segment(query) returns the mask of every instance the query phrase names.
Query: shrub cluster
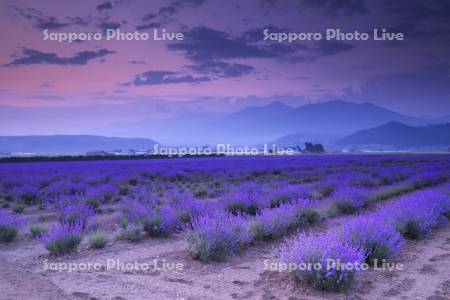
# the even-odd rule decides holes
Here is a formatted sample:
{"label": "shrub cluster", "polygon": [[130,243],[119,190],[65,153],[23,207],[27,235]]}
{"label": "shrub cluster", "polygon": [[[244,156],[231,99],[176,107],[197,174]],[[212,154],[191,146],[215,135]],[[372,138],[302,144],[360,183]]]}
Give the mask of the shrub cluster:
{"label": "shrub cluster", "polygon": [[400,232],[404,237],[412,239],[418,239],[429,233],[432,229],[440,223],[446,221],[445,215],[448,211],[450,197],[446,194],[438,190],[426,190],[402,197],[400,200],[388,204],[383,207],[382,216],[385,220]]}
{"label": "shrub cluster", "polygon": [[384,222],[384,220],[377,215],[369,215],[365,216],[361,216],[354,219],[350,220],[343,224],[342,228],[340,229],[341,239],[365,251],[365,259],[367,263],[373,264],[375,260],[380,261],[383,259],[390,260],[396,258],[402,249],[404,242],[400,234],[393,228]]}
{"label": "shrub cluster", "polygon": [[89,236],[88,240],[90,248],[96,249],[100,249],[105,248],[108,242],[108,239],[104,234],[96,232],[90,236]]}
{"label": "shrub cluster", "polygon": [[91,206],[85,203],[81,202],[75,202],[73,203],[69,203],[65,205],[61,205],[58,207],[59,213],[59,219],[60,223],[64,224],[73,225],[79,225],[84,230],[87,226],[90,219],[95,213],[95,209]]}
{"label": "shrub cluster", "polygon": [[365,188],[352,186],[349,186],[336,189],[331,196],[331,200],[333,204],[337,209],[341,213],[348,214],[352,214],[356,213],[369,204],[369,200],[368,198],[370,191]]}
{"label": "shrub cluster", "polygon": [[10,242],[14,240],[18,234],[21,223],[17,217],[3,209],[0,208],[0,242],[4,242],[5,243]]}
{"label": "shrub cluster", "polygon": [[249,229],[244,216],[221,212],[211,214],[201,215],[195,218],[186,232],[186,238],[188,245],[189,252],[193,258],[205,261],[212,260],[224,260],[227,256],[240,251],[247,247],[253,238],[252,234]]}
{"label": "shrub cluster", "polygon": [[166,237],[173,233],[178,223],[177,215],[174,209],[169,206],[158,206],[153,203],[148,203],[136,200],[129,200],[123,203],[122,214],[120,220],[125,219],[127,224],[140,224],[145,232],[150,236],[157,237]]}
{"label": "shrub cluster", "polygon": [[364,253],[361,249],[351,244],[344,241],[335,235],[329,234],[322,234],[314,236],[303,233],[285,243],[281,248],[281,258],[284,263],[296,266],[290,273],[297,279],[303,280],[310,284],[314,287],[326,291],[338,291],[346,289],[353,281],[358,271],[358,268],[345,268],[341,267],[349,264],[355,266],[360,265],[365,261]]}
{"label": "shrub cluster", "polygon": [[226,196],[224,200],[226,210],[231,213],[235,215],[242,214],[256,215],[258,213],[266,206],[266,202],[260,193],[255,192],[243,191],[238,190],[231,193]]}
{"label": "shrub cluster", "polygon": [[256,239],[275,239],[279,238],[283,236],[290,230],[294,229],[298,225],[299,221],[298,215],[294,205],[288,204],[283,204],[276,208],[268,208],[263,210],[250,225],[250,228]]}
{"label": "shrub cluster", "polygon": [[58,224],[52,227],[48,232],[44,234],[39,237],[40,241],[44,244],[47,250],[53,255],[58,256],[68,254],[75,250],[78,246],[82,240],[83,225],[78,223],[73,224]]}

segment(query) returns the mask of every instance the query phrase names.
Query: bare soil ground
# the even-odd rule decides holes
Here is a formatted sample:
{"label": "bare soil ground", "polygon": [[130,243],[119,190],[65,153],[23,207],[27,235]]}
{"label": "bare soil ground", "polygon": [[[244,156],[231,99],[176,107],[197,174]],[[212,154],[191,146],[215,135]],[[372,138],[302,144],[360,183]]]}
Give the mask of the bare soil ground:
{"label": "bare soil ground", "polygon": [[[225,262],[204,263],[192,259],[189,255],[182,235],[177,235],[169,239],[161,239],[147,238],[136,244],[116,240],[105,249],[97,250],[88,249],[87,244],[83,243],[77,253],[59,258],[51,257],[40,243],[24,232],[15,243],[0,246],[0,299],[44,299],[112,299],[116,300],[131,299],[296,299],[414,299],[441,300],[450,299],[450,225],[436,229],[429,237],[419,241],[408,241],[398,262],[404,264],[404,271],[374,270],[364,271],[351,289],[344,293],[322,293],[314,290],[304,283],[294,282],[286,272],[272,271],[265,269],[265,261],[278,262],[277,247],[281,242],[267,243],[258,243],[240,255],[235,255]],[[182,263],[182,270],[123,270],[117,269],[109,270],[105,267],[109,258],[124,262],[152,263],[156,258],[159,262],[166,261],[166,267],[176,263]],[[104,266],[99,270],[55,271],[45,269],[46,263],[97,263]],[[113,227],[109,225],[110,215],[100,217],[102,231],[106,231],[113,241]],[[322,231],[328,227],[338,225],[343,218],[335,218],[311,230]],[[37,219],[37,211],[30,210],[25,214],[29,220]],[[53,220],[50,216],[47,225]]]}

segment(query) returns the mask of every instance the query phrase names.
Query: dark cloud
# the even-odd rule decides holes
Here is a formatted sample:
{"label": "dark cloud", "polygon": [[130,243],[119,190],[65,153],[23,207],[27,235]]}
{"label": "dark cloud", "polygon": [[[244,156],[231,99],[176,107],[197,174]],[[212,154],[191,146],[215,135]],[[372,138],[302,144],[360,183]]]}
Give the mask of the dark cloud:
{"label": "dark cloud", "polygon": [[22,56],[14,59],[10,62],[2,66],[7,67],[24,65],[43,64],[66,65],[85,65],[91,60],[104,57],[116,52],[105,49],[101,49],[96,51],[84,51],[75,53],[72,57],[61,57],[54,53],[47,53],[36,50],[23,47],[22,50]]}
{"label": "dark cloud", "polygon": [[396,15],[398,17],[407,19],[411,21],[434,20],[442,20],[447,23],[450,18],[450,2],[445,0],[430,0],[426,1],[418,0],[398,0],[394,1],[385,1],[385,7],[384,12],[392,15]]}
{"label": "dark cloud", "polygon": [[219,61],[211,61],[206,63],[187,66],[190,69],[195,72],[203,74],[207,74],[219,77],[225,78],[240,77],[251,73],[254,71],[253,67],[248,65],[236,63],[231,63]]}
{"label": "dark cloud", "polygon": [[263,40],[264,38],[264,30],[268,29],[270,33],[271,32],[288,32],[289,30],[290,29],[284,27],[282,28],[275,26],[271,24],[269,24],[263,27],[253,28],[245,31],[241,36],[242,39],[244,39],[249,42],[258,42]]}
{"label": "dark cloud", "polygon": [[270,52],[271,49],[263,46],[259,46],[248,43],[244,38],[238,37],[234,37],[227,33],[206,27],[195,27],[185,34],[185,40],[181,42],[170,43],[167,47],[173,51],[181,51],[185,53],[186,57],[194,61],[202,62],[217,59],[248,58],[274,58],[280,55],[278,52]]}
{"label": "dark cloud", "polygon": [[191,75],[185,75],[170,71],[148,71],[141,74],[137,75],[133,81],[129,83],[123,84],[127,86],[132,85],[136,86],[153,85],[171,84],[186,83],[196,84],[201,82],[210,81],[210,78],[205,76],[199,77],[195,77]]}
{"label": "dark cloud", "polygon": [[340,41],[335,41],[321,40],[317,42],[317,46],[313,49],[317,54],[319,56],[328,56],[337,54],[351,50],[355,47],[351,44]]}
{"label": "dark cloud", "polygon": [[148,23],[141,25],[136,26],[135,30],[141,31],[147,29],[159,28],[163,25],[161,23],[155,22],[151,22],[149,23]]}
{"label": "dark cloud", "polygon": [[207,0],[174,0],[176,1],[171,1],[169,5],[160,8],[158,14],[161,17],[166,18],[174,15],[178,13],[181,9],[190,7],[191,8],[197,8],[204,4]]}
{"label": "dark cloud", "polygon": [[[176,42],[166,45],[170,50],[183,52],[188,59],[200,64],[217,60],[249,58],[272,58],[284,61],[297,62],[301,62],[336,54],[351,50],[355,47],[350,44],[339,41],[320,41],[315,43],[315,46],[308,46],[304,43],[297,42],[292,44],[263,41],[263,30],[266,28],[258,28],[249,30],[238,36],[233,36],[230,34],[207,27],[195,27],[185,34],[185,40],[181,42]],[[270,25],[266,27],[271,32],[287,32],[288,30],[274,27]]]}
{"label": "dark cloud", "polygon": [[103,30],[112,29],[119,29],[121,27],[121,23],[117,22],[109,21],[104,21],[98,25],[99,28]]}
{"label": "dark cloud", "polygon": [[145,15],[142,18],[143,21],[150,21],[155,19],[156,17],[157,19],[157,15],[153,13],[149,13]]}
{"label": "dark cloud", "polygon": [[[168,50],[181,52],[190,60],[195,64],[187,66],[190,70],[201,74],[205,74],[225,78],[245,76],[255,71],[252,66],[228,62],[228,60],[235,59],[263,58],[276,59],[280,61],[291,63],[299,63],[313,61],[325,56],[329,56],[348,51],[354,48],[353,45],[337,41],[330,41],[318,42],[313,46],[308,46],[302,43],[284,44],[276,42],[267,42],[263,41],[263,30],[266,28],[257,28],[251,29],[237,36],[221,31],[206,27],[196,27],[185,33],[185,40],[183,41],[167,44]],[[282,29],[269,25],[267,27],[271,32],[286,32],[288,29]]]}
{"label": "dark cloud", "polygon": [[109,1],[107,1],[101,4],[96,7],[96,10],[100,12],[110,10],[112,9],[112,3]]}
{"label": "dark cloud", "polygon": [[160,27],[164,24],[168,23],[169,19],[179,13],[182,9],[187,8],[197,8],[204,4],[207,0],[173,0],[166,6],[160,8],[157,13],[152,12],[147,14],[142,17],[142,21],[147,22],[151,21],[150,23],[146,23],[136,26],[136,30],[143,30],[151,28],[156,28]]}
{"label": "dark cloud", "polygon": [[[447,39],[450,37],[450,28],[448,25],[448,21],[450,18],[450,1],[434,0],[425,1],[411,0],[408,1],[402,0],[396,1],[385,1],[383,13],[389,16],[394,21],[394,25],[388,29],[397,32],[401,32],[405,34],[407,38],[423,38],[427,39],[435,37],[443,37]],[[397,43],[396,45],[409,45],[406,43]]]}
{"label": "dark cloud", "polygon": [[60,21],[56,18],[51,16],[47,16],[38,10],[31,8],[22,8],[15,6],[10,6],[15,10],[17,14],[33,23],[33,26],[37,28],[42,30],[46,29],[55,30],[61,29],[70,25],[70,23]]}
{"label": "dark cloud", "polygon": [[68,19],[72,24],[80,26],[85,26],[89,25],[90,21],[92,21],[88,19],[90,18],[74,17],[75,18],[69,17]]}
{"label": "dark cloud", "polygon": [[133,60],[129,61],[129,64],[137,64],[144,65],[147,63],[144,61],[140,61]]}
{"label": "dark cloud", "polygon": [[334,41],[320,40],[311,46],[302,48],[299,52],[293,55],[287,55],[279,59],[282,61],[290,63],[298,63],[313,62],[324,57],[329,56],[335,55],[349,51],[354,49],[354,45],[345,42],[339,41]]}
{"label": "dark cloud", "polygon": [[340,15],[349,16],[364,14],[366,14],[369,12],[367,8],[365,0],[300,0],[300,9],[303,11],[311,8],[320,9],[322,13],[328,16],[333,16],[335,17]]}
{"label": "dark cloud", "polygon": [[406,71],[382,76],[378,76],[369,80],[361,86],[359,92],[354,92],[350,91],[349,95],[345,95],[346,99],[369,101],[395,110],[417,115],[430,115],[437,112],[450,112],[450,67],[447,65],[437,64],[410,71]]}
{"label": "dark cloud", "polygon": [[48,88],[53,86],[53,84],[49,82],[43,82],[40,86],[40,88]]}
{"label": "dark cloud", "polygon": [[227,62],[226,60],[248,58],[277,58],[296,52],[295,47],[277,44],[265,43],[264,44],[252,43],[263,40],[257,36],[257,30],[255,29],[238,36],[233,36],[225,32],[206,27],[196,27],[185,33],[185,41],[171,43],[167,45],[169,50],[183,52],[186,57],[195,64],[187,66],[192,71],[203,74],[207,74],[223,78],[240,77],[251,73],[255,70],[252,66],[236,63]]}
{"label": "dark cloud", "polygon": [[57,30],[62,29],[66,27],[74,25],[79,26],[87,26],[94,21],[92,16],[82,17],[68,17],[59,19],[52,16],[48,16],[44,14],[40,11],[36,9],[32,8],[21,8],[13,5],[9,7],[14,10],[19,16],[25,19],[30,22],[36,28],[42,30],[48,29],[51,30]]}

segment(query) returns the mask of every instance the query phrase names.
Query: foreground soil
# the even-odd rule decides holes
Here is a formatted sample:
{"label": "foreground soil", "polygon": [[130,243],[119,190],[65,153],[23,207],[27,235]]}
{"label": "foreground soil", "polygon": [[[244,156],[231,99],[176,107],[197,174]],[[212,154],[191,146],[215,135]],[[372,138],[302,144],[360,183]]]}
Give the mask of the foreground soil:
{"label": "foreground soil", "polygon": [[[301,282],[294,282],[287,273],[265,269],[266,261],[277,262],[277,247],[280,243],[255,245],[244,253],[230,258],[227,262],[215,263],[202,263],[189,257],[183,236],[176,236],[168,240],[147,238],[136,244],[118,241],[102,250],[90,250],[84,243],[76,254],[59,258],[50,257],[41,244],[25,234],[18,241],[9,245],[0,245],[0,299],[46,299],[112,299],[116,300],[131,299],[321,299],[418,299],[439,300],[450,299],[450,226],[437,228],[428,238],[418,241],[408,241],[398,262],[404,264],[404,271],[372,270],[362,272],[355,285],[347,292],[338,294],[317,292]],[[134,263],[153,263],[156,258],[159,263],[159,269],[143,270],[131,270],[119,269],[109,270],[105,267],[108,259]],[[45,269],[47,264],[58,263],[96,263],[104,266],[99,269],[68,271],[57,271]],[[173,264],[180,264],[177,270]]]}

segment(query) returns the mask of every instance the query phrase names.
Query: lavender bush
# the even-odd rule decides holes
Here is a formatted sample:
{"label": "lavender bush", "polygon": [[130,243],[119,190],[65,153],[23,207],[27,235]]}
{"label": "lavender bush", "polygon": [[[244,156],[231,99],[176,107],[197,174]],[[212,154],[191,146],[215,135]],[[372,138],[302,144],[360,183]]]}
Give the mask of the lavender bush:
{"label": "lavender bush", "polygon": [[21,223],[18,218],[4,210],[0,208],[0,242],[6,243],[11,242],[15,239],[18,234],[19,228],[21,224]]}
{"label": "lavender bush", "polygon": [[73,224],[58,224],[51,228],[48,232],[44,234],[39,238],[41,242],[45,245],[46,249],[53,255],[58,256],[68,254],[75,250],[81,242],[82,238],[83,227],[82,224],[77,223]]}
{"label": "lavender bush", "polygon": [[428,191],[418,192],[412,195],[405,196],[398,201],[386,205],[383,209],[382,216],[386,221],[390,223],[404,236],[411,239],[418,239],[429,233],[433,227],[437,226],[440,222],[444,220],[443,216],[446,211],[446,206],[449,200],[447,195],[439,191],[433,190],[426,190]]}
{"label": "lavender bush", "polygon": [[174,210],[171,207],[166,206],[160,207],[150,210],[152,211],[143,219],[143,226],[144,230],[149,236],[158,237],[166,237],[170,235],[174,230],[177,224],[177,218]]}
{"label": "lavender bush", "polygon": [[352,186],[343,187],[335,190],[331,197],[333,204],[337,209],[340,213],[349,214],[353,214],[361,210],[365,206],[369,204],[368,197],[370,192],[368,189],[359,187]]}
{"label": "lavender bush", "polygon": [[178,221],[175,210],[169,206],[158,206],[152,201],[142,202],[144,201],[130,200],[124,202],[122,206],[122,214],[121,218],[124,218],[128,223],[141,224],[144,230],[149,236],[158,237],[167,237],[173,232],[178,223]]}
{"label": "lavender bush", "polygon": [[188,249],[193,258],[205,261],[212,260],[223,260],[228,256],[244,249],[251,242],[253,238],[245,219],[239,215],[236,216],[229,213],[216,213],[214,214],[202,215],[198,217],[191,223],[191,227],[186,231],[186,239],[188,243]]}
{"label": "lavender bush", "polygon": [[143,231],[143,227],[141,223],[130,223],[125,219],[121,219],[117,225],[117,233],[116,235],[117,239],[123,240],[127,240],[133,242],[138,242],[141,238],[141,234]]}
{"label": "lavender bush", "polygon": [[301,234],[296,237],[287,241],[281,248],[281,258],[284,263],[296,267],[291,270],[291,274],[297,279],[303,280],[310,284],[315,288],[326,291],[339,291],[348,288],[354,280],[357,273],[356,268],[345,268],[346,265],[356,266],[361,265],[364,261],[364,251],[353,245],[342,241],[338,236],[327,234],[323,234],[315,236],[305,234]]}
{"label": "lavender bush", "polygon": [[189,197],[188,197],[181,200],[176,200],[171,203],[171,206],[175,208],[177,216],[181,223],[187,224],[191,222],[195,217],[199,216],[202,212],[207,211],[213,211],[211,205],[208,207],[207,203],[198,201]]}
{"label": "lavender bush", "polygon": [[347,221],[343,226],[340,233],[343,241],[353,244],[358,248],[364,249],[366,262],[372,264],[376,261],[380,261],[383,259],[393,259],[397,257],[402,249],[404,242],[400,234],[393,228],[385,223],[384,220],[375,214],[376,215],[371,215],[363,216]]}
{"label": "lavender bush", "polygon": [[95,213],[95,209],[91,206],[85,203],[79,202],[77,203],[70,203],[66,205],[62,205],[58,208],[59,212],[59,219],[60,223],[64,224],[73,225],[75,224],[80,225],[83,230],[87,227],[89,220]]}
{"label": "lavender bush", "polygon": [[235,215],[240,214],[245,214],[254,215],[261,211],[260,210],[266,206],[266,202],[262,195],[254,191],[248,192],[250,191],[243,191],[237,190],[232,193],[227,195],[224,200],[226,210]]}
{"label": "lavender bush", "polygon": [[14,188],[12,192],[13,196],[17,201],[26,203],[27,204],[32,204],[37,202],[39,198],[39,189],[34,186],[30,185],[25,185],[18,187]]}
{"label": "lavender bush", "polygon": [[257,216],[254,221],[250,224],[250,228],[255,238],[260,239],[276,239],[281,237],[285,235],[288,231],[293,229],[297,226],[299,221],[298,216],[295,205],[285,204],[275,208],[268,208],[263,210],[260,215]]}

